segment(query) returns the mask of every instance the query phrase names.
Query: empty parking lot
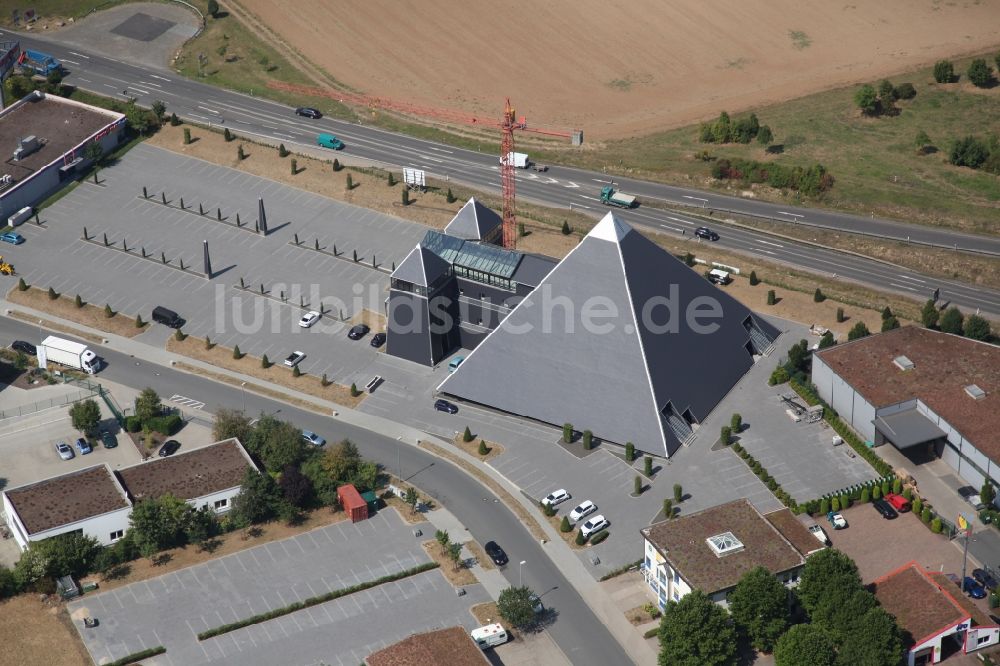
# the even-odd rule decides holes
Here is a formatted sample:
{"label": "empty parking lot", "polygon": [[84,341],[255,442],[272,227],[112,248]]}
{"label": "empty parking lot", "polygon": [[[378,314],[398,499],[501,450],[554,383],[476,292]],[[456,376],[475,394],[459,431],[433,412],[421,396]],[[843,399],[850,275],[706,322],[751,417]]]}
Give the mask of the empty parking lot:
{"label": "empty parking lot", "polygon": [[[488,599],[480,584],[468,587],[466,596],[458,597],[439,571],[430,571],[203,641],[196,639],[196,633],[326,592],[382,577],[429,561],[410,527],[391,508],[360,524],[342,522],[281,541],[269,543],[157,578],[88,596],[68,606],[73,617],[90,616],[100,620],[98,628],[79,630],[96,664],[111,660],[162,644],[168,651],[154,661],[164,664],[222,663],[255,664],[357,664],[373,651],[415,632],[437,627],[460,625],[471,628],[477,625],[468,607]],[[421,525],[426,535],[431,526]]]}

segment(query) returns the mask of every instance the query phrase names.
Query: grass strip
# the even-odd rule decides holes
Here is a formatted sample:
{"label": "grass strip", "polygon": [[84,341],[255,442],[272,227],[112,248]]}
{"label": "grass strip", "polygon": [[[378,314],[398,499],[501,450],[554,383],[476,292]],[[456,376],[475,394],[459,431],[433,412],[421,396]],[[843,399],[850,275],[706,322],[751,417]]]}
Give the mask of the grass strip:
{"label": "grass strip", "polygon": [[332,591],[262,613],[231,623],[219,626],[199,633],[197,638],[201,641],[246,627],[293,613],[297,611],[317,605],[388,583],[396,581],[434,569],[440,566],[437,562],[428,562],[400,572],[356,585]]}
{"label": "grass strip", "polygon": [[162,646],[157,646],[128,655],[108,664],[107,666],[127,666],[151,657],[166,653],[166,649]]}

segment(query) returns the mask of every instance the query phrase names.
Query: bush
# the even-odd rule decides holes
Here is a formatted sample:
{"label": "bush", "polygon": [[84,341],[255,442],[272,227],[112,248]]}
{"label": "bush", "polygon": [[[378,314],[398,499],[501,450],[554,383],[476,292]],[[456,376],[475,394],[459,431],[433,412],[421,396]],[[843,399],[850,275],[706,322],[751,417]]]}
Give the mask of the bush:
{"label": "bush", "polygon": [[170,125],[173,126],[178,126],[182,123],[181,122],[177,116],[176,113],[171,113],[170,120]]}
{"label": "bush", "polygon": [[634,486],[633,495],[637,496],[641,495],[643,491],[643,480],[641,475],[636,475],[634,478]]}
{"label": "bush", "polygon": [[848,333],[848,341],[859,339],[870,335],[870,332],[864,322],[860,321],[852,327]]}
{"label": "bush", "polygon": [[990,86],[993,80],[993,75],[992,70],[984,59],[979,58],[972,61],[967,71],[967,75],[971,83],[977,87],[984,88]]}
{"label": "bush", "polygon": [[581,531],[577,531],[575,539],[575,544],[578,546],[582,546],[585,544],[586,540]]}
{"label": "bush", "polygon": [[969,136],[953,141],[949,153],[949,162],[954,165],[968,167],[974,169],[980,168],[987,160],[990,156],[990,150],[988,145],[982,140],[976,137]]}
{"label": "bush", "polygon": [[150,419],[144,424],[152,431],[165,435],[171,435],[177,432],[180,428],[183,422],[179,414],[171,414]]}
{"label": "bush", "polygon": [[895,494],[900,494],[902,491],[902,482],[900,478],[896,477],[892,482],[892,492]]}
{"label": "bush", "polygon": [[59,294],[51,287],[49,287],[48,292],[48,298],[51,300],[55,300],[59,298]]}
{"label": "bush", "polygon": [[261,360],[261,364],[262,368],[266,369],[272,366],[273,364],[268,358],[267,354],[263,354]]}
{"label": "bush", "polygon": [[346,189],[351,191],[354,187],[352,176],[349,172],[346,177]]}
{"label": "bush", "polygon": [[913,493],[912,488],[906,487],[902,492],[902,496],[906,499],[912,502],[913,498]]}
{"label": "bush", "polygon": [[482,456],[486,456],[490,451],[486,444],[485,440],[480,439],[478,450],[478,455]]}
{"label": "bush", "polygon": [[680,503],[683,501],[683,489],[681,484],[678,483],[673,485],[673,498],[675,502]]}
{"label": "bush", "polygon": [[929,524],[932,519],[932,513],[929,507],[924,506],[921,512],[920,517],[921,521],[925,524]]}
{"label": "bush", "polygon": [[934,517],[930,524],[930,528],[933,533],[937,534],[941,534],[943,527],[942,520],[938,517]]}
{"label": "bush", "polygon": [[882,494],[881,487],[877,484],[872,487],[871,494],[873,500],[877,500],[882,498]]}
{"label": "bush", "polygon": [[565,533],[569,533],[573,528],[569,521],[568,517],[564,515],[562,518],[560,525],[560,532]]}
{"label": "bush", "polygon": [[108,666],[126,666],[140,662],[154,656],[166,653],[166,649],[162,645],[157,647],[149,648],[126,656],[113,662],[109,662]]}
{"label": "bush", "polygon": [[341,164],[339,163],[339,159],[335,158],[333,161],[332,166],[332,170],[335,172],[339,172],[343,168]]}
{"label": "bush", "polygon": [[826,300],[826,296],[824,295],[819,287],[817,287],[814,293],[813,298],[814,302],[820,303]]}
{"label": "bush", "polygon": [[141,421],[138,417],[133,415],[125,418],[124,426],[126,431],[132,433],[140,431],[142,427]]}
{"label": "bush", "polygon": [[778,366],[772,373],[768,381],[771,386],[782,384],[789,381],[789,372],[782,366]]}
{"label": "bush", "polygon": [[942,315],[939,321],[939,326],[941,331],[957,335],[962,335],[964,328],[964,315],[957,307],[953,306],[947,309]]}
{"label": "bush", "polygon": [[474,438],[473,434],[468,426],[466,426],[462,438],[465,443],[471,442]]}
{"label": "bush", "polygon": [[776,301],[776,297],[775,290],[769,290],[767,293],[767,305],[775,305]]}
{"label": "bush", "polygon": [[279,143],[279,157],[283,158],[288,156],[289,152],[286,148],[282,142],[280,145]]}
{"label": "bush", "polygon": [[759,130],[757,136],[757,140],[759,144],[766,146],[770,144],[773,140],[773,134],[771,128],[767,125],[762,125]]}
{"label": "bush", "polygon": [[351,397],[358,397],[361,393],[361,391],[357,389],[356,384],[352,382],[350,389],[350,393]]}
{"label": "bush", "polygon": [[234,137],[231,132],[228,128],[224,128],[224,140],[227,142],[231,142],[234,138]]}
{"label": "bush", "polygon": [[135,321],[135,327],[140,329],[144,327],[146,324],[142,319],[141,315],[137,315]]}
{"label": "bush", "polygon": [[893,316],[883,319],[881,327],[881,332],[885,332],[899,328],[900,324],[897,318]]}
{"label": "bush", "polygon": [[749,277],[749,285],[753,286],[759,285],[760,281],[755,272],[752,270]]}
{"label": "bush", "polygon": [[731,441],[731,430],[730,426],[722,426],[720,432],[720,440],[723,445],[728,445]]}
{"label": "bush", "polygon": [[835,497],[830,500],[831,511],[837,512],[841,510],[839,498]]}
{"label": "bush", "polygon": [[242,144],[238,146],[237,155],[238,161],[242,161],[246,159],[246,154],[244,148]]}
{"label": "bush", "polygon": [[632,463],[635,459],[635,450],[633,442],[627,442],[625,446],[625,458],[628,463]]}
{"label": "bush", "polygon": [[917,92],[912,83],[905,82],[902,83],[894,89],[894,94],[897,99],[906,100],[912,99],[916,96]]}
{"label": "bush", "polygon": [[828,498],[822,498],[820,502],[819,508],[819,512],[825,516],[830,510],[830,502]]}
{"label": "bush", "polygon": [[600,543],[604,540],[609,536],[609,530],[605,529],[591,536],[590,541],[591,545],[596,545]]}
{"label": "bush", "polygon": [[870,487],[866,486],[861,490],[860,501],[863,504],[868,504],[871,500],[871,492]]}
{"label": "bush", "polygon": [[18,290],[22,292],[28,290],[29,286],[25,281],[23,278],[19,278],[18,285]]}
{"label": "bush", "polygon": [[954,79],[954,65],[949,61],[945,60],[941,60],[936,62],[933,69],[933,74],[934,78],[937,83],[951,83]]}
{"label": "bush", "polygon": [[84,303],[81,297],[78,293],[75,297],[74,302],[75,307],[79,309],[83,307]]}
{"label": "bush", "polygon": [[916,515],[920,515],[922,513],[923,503],[922,499],[918,496],[914,496],[911,501],[911,508],[912,512]]}
{"label": "bush", "polygon": [[567,221],[564,220],[561,229],[562,235],[569,235],[573,232],[570,226]]}
{"label": "bush", "polygon": [[669,498],[665,498],[663,501],[663,511],[665,519],[671,519],[674,514],[674,510],[672,500]]}
{"label": "bush", "polygon": [[646,456],[644,459],[644,471],[647,476],[652,476],[653,472],[653,461],[652,457]]}
{"label": "bush", "polygon": [[190,128],[184,128],[183,133],[183,142],[186,146],[191,143],[191,135]]}
{"label": "bush", "polygon": [[564,443],[571,443],[573,436],[573,426],[569,423],[565,423],[563,426],[563,433],[562,438]]}
{"label": "bush", "polygon": [[300,369],[298,365],[295,365],[292,370],[292,374],[294,377],[298,377],[302,374]]}
{"label": "bush", "polygon": [[585,430],[582,437],[583,447],[586,450],[591,450],[592,446],[592,432],[589,430]]}
{"label": "bush", "polygon": [[409,190],[405,188],[401,190],[401,205],[406,206],[410,204],[409,195]]}
{"label": "bush", "polygon": [[396,183],[397,182],[391,170],[388,174],[387,183],[389,187],[393,187]]}
{"label": "bush", "polygon": [[731,428],[732,432],[736,433],[740,433],[742,430],[742,416],[738,413],[734,413],[731,417]]}
{"label": "bush", "polygon": [[234,346],[232,356],[234,360],[240,360],[244,355],[240,350],[238,344]]}
{"label": "bush", "polygon": [[450,188],[448,188],[446,195],[446,201],[449,203],[453,203],[457,200],[456,198],[453,194]]}
{"label": "bush", "polygon": [[539,502],[540,506],[545,516],[550,517],[554,516],[556,513],[556,509],[549,504],[543,502]]}
{"label": "bush", "polygon": [[297,161],[294,157],[290,163],[290,171],[291,175],[296,175],[298,172]]}

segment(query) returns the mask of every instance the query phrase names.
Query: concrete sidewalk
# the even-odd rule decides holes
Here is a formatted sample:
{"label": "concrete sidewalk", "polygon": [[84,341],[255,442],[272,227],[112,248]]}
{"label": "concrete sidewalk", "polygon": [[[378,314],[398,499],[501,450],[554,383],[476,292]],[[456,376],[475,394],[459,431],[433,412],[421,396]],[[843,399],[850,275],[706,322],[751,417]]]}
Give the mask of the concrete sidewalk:
{"label": "concrete sidewalk", "polygon": [[[482,470],[502,486],[528,512],[535,517],[548,537],[543,549],[549,558],[562,572],[602,623],[606,626],[635,664],[656,664],[656,654],[620,612],[615,601],[602,591],[598,584],[541,513],[537,506],[522,494],[518,488],[488,464],[484,464],[440,439],[415,428],[378,416],[364,413],[284,387],[275,388],[292,398],[310,402],[328,410],[331,416],[355,426],[366,429],[414,446],[422,439],[446,446],[468,466]],[[0,299],[0,305],[6,314],[15,309],[81,331],[102,337],[108,346],[119,352],[141,358],[147,362],[171,367],[180,361],[192,366],[230,377],[240,382],[247,382],[246,390],[253,392],[252,385],[266,382],[257,378],[228,370],[144,344],[138,341],[104,332]]]}

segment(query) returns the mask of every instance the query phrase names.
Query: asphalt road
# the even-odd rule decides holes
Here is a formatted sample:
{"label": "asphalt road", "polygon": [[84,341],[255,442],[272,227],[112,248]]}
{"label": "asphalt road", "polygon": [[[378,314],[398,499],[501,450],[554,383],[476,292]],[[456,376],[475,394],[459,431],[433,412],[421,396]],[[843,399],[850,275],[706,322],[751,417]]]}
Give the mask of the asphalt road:
{"label": "asphalt road", "polygon": [[[525,559],[529,564],[523,568],[523,583],[541,595],[547,607],[553,609],[558,617],[547,630],[574,665],[606,666],[631,663],[625,652],[511,511],[467,474],[419,449],[367,430],[351,426],[332,418],[300,409],[194,375],[183,373],[102,347],[88,345],[109,363],[97,377],[139,389],[150,386],[162,396],[178,394],[205,402],[204,412],[212,413],[222,408],[243,409],[249,414],[269,413],[324,436],[332,442],[347,438],[356,443],[365,457],[395,471],[400,463],[403,476],[450,510],[468,529],[471,536],[481,543],[494,539],[506,549],[511,563],[503,573],[512,586],[518,584],[518,562]],[[6,347],[13,339],[36,340],[39,327],[0,316],[0,338]]]}
{"label": "asphalt road", "polygon": [[[290,108],[268,100],[221,89],[184,78],[166,68],[159,70],[142,67],[61,46],[55,40],[19,37],[23,47],[35,47],[62,60],[68,69],[67,83],[124,100],[123,90],[146,106],[158,98],[179,116],[205,123],[223,124],[234,131],[287,142],[313,145],[317,131],[332,132],[346,142],[346,153],[392,166],[424,169],[430,175],[498,193],[499,187],[498,156],[471,151],[328,118],[317,121],[296,117]],[[924,300],[938,287],[941,301],[1000,317],[1000,291],[933,277],[850,254],[828,250],[762,233],[715,225],[721,235],[720,246],[789,265]],[[635,180],[615,178],[624,190],[647,200],[660,200],[816,225],[847,231],[860,231],[885,237],[1000,254],[1000,238],[971,236],[946,230],[821,210],[780,205]],[[571,207],[597,217],[607,210],[598,200],[600,188],[609,182],[607,175],[554,165],[546,173],[518,172],[518,198],[559,207]],[[616,210],[623,219],[636,226],[681,234],[688,239],[703,220],[646,206],[632,211]]]}

